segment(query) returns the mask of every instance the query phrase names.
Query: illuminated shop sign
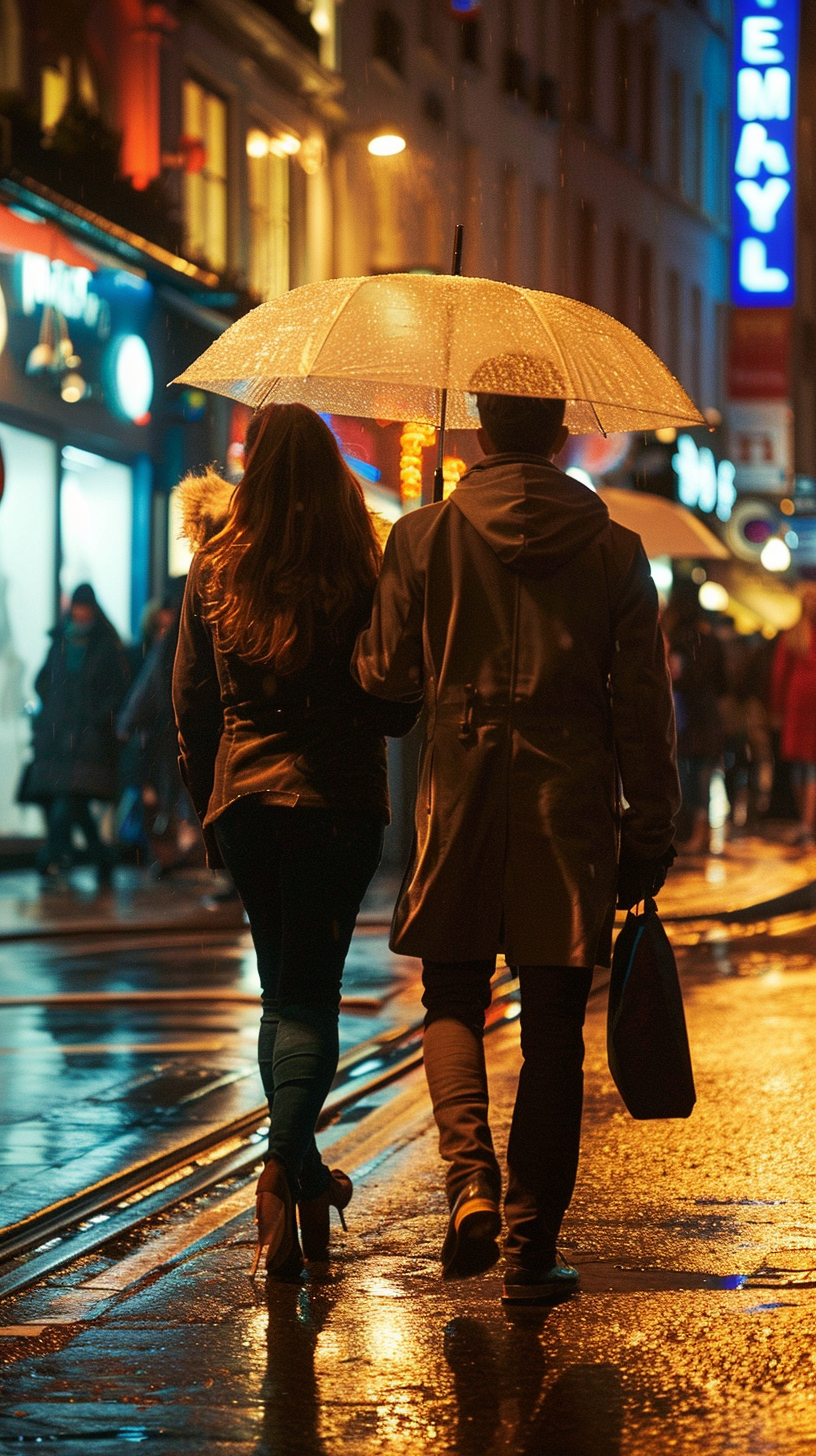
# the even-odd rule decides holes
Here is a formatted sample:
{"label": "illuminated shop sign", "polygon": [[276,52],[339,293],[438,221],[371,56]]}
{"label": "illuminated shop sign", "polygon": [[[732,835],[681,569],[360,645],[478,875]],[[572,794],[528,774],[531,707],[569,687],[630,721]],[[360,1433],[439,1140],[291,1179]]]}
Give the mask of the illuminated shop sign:
{"label": "illuminated shop sign", "polygon": [[790,306],[795,298],[795,102],[798,32],[798,0],[734,0],[734,50],[732,198],[732,301],[741,306]]}
{"label": "illuminated shop sign", "polygon": [[9,294],[9,348],[16,365],[29,378],[59,394],[62,402],[73,405],[95,399],[101,402],[119,419],[141,425],[148,423],[154,391],[153,363],[143,335],[148,326],[154,291],[147,280],[125,269],[85,267],[25,249],[0,258],[0,270]]}
{"label": "illuminated shop sign", "polygon": [[680,502],[690,508],[696,508],[706,513],[714,512],[722,522],[728,522],[737,497],[735,485],[735,465],[729,460],[725,459],[716,464],[712,451],[706,447],[699,448],[690,435],[679,435],[677,442],[677,451],[671,461],[678,478],[678,495]]}
{"label": "illuminated shop sign", "polygon": [[30,252],[18,254],[18,293],[22,312],[28,316],[33,315],[38,307],[49,305],[57,309],[67,320],[82,320],[88,327],[95,328],[98,322],[102,300],[91,288],[94,276],[89,269],[68,265],[59,260],[52,260],[42,255]]}

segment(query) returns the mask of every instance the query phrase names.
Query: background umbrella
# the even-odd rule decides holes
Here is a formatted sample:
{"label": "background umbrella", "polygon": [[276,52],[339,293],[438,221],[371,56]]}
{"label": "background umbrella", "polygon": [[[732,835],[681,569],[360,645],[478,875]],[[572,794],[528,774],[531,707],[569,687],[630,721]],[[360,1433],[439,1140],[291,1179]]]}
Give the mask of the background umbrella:
{"label": "background umbrella", "polygon": [[599,489],[597,493],[607,506],[611,519],[635,532],[641,537],[647,556],[651,559],[661,556],[676,558],[697,558],[730,559],[730,553],[727,548],[711,530],[685,507],[660,496],[642,492],[613,488]]}

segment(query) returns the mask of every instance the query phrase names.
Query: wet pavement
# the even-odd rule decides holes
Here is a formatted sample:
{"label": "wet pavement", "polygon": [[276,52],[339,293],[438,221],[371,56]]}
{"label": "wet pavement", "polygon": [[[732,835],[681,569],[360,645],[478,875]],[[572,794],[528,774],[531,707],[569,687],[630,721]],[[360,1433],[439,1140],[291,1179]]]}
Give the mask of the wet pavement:
{"label": "wet pavement", "polygon": [[[6,1303],[2,1313],[3,1405],[0,1452],[34,1451],[45,1445],[108,1456],[144,1443],[161,1456],[192,1452],[290,1456],[338,1456],[342,1453],[521,1453],[526,1456],[624,1456],[634,1453],[800,1453],[816,1449],[816,1078],[816,914],[792,916],[784,934],[719,927],[720,939],[678,944],[699,1099],[689,1122],[637,1124],[623,1110],[606,1069],[604,995],[593,996],[588,1014],[585,1137],[578,1187],[564,1232],[564,1247],[582,1269],[583,1292],[555,1310],[511,1316],[500,1306],[498,1270],[470,1281],[441,1282],[437,1258],[446,1216],[434,1136],[420,1072],[411,1074],[367,1116],[326,1130],[332,1161],[355,1173],[348,1235],[334,1234],[333,1261],[296,1285],[254,1286],[247,1277],[252,1245],[251,1182],[221,1187]],[[507,1022],[487,1040],[497,1139],[504,1146],[518,1060],[517,1027]]]}
{"label": "wet pavement", "polygon": [[[180,870],[163,879],[156,879],[150,870],[121,865],[114,870],[112,885],[100,891],[93,868],[79,867],[45,887],[35,870],[0,871],[0,942],[94,934],[107,930],[122,933],[209,931],[243,927],[245,919],[239,899],[229,896],[229,881],[223,873],[215,874],[205,868]],[[361,911],[361,923],[388,922],[401,876],[385,866],[373,880]]]}
{"label": "wet pavement", "polygon": [[[110,931],[93,937],[0,944],[0,1236],[4,1229],[98,1181],[249,1112],[265,1101],[257,1068],[258,983],[255,958],[248,930],[229,933],[118,937]],[[357,933],[348,959],[341,1016],[341,1052],[416,1018],[415,964],[388,952],[384,931],[364,926]]]}

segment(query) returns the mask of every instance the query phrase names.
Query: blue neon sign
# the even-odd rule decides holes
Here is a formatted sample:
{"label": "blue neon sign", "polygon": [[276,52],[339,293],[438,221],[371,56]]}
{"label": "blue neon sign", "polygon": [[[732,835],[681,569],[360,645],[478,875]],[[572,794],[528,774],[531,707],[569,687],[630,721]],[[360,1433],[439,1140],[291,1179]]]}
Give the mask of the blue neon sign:
{"label": "blue neon sign", "polygon": [[795,127],[799,0],[735,0],[732,183],[732,301],[739,306],[791,306],[795,295]]}

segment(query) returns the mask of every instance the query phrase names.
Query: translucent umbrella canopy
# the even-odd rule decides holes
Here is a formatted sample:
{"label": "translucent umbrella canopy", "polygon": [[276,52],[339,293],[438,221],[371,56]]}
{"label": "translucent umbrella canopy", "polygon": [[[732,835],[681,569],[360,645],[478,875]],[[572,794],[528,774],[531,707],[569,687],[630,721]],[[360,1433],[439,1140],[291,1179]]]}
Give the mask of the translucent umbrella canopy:
{"label": "translucent umbrella canopy", "polygon": [[682,505],[649,493],[612,488],[598,490],[598,495],[607,505],[611,519],[640,535],[647,555],[651,559],[663,556],[678,558],[729,559],[730,552],[714,533],[688,509]]}
{"label": "translucent umbrella canopy", "polygon": [[473,394],[478,391],[567,399],[566,423],[573,433],[634,431],[705,423],[689,397],[655,354],[631,331],[603,312],[566,297],[470,277],[394,274],[375,277],[347,278],[307,284],[256,308],[233,324],[175,382],[223,394],[250,406],[299,401],[321,412],[439,424],[441,390],[448,390],[447,425],[451,428],[479,427]]}

